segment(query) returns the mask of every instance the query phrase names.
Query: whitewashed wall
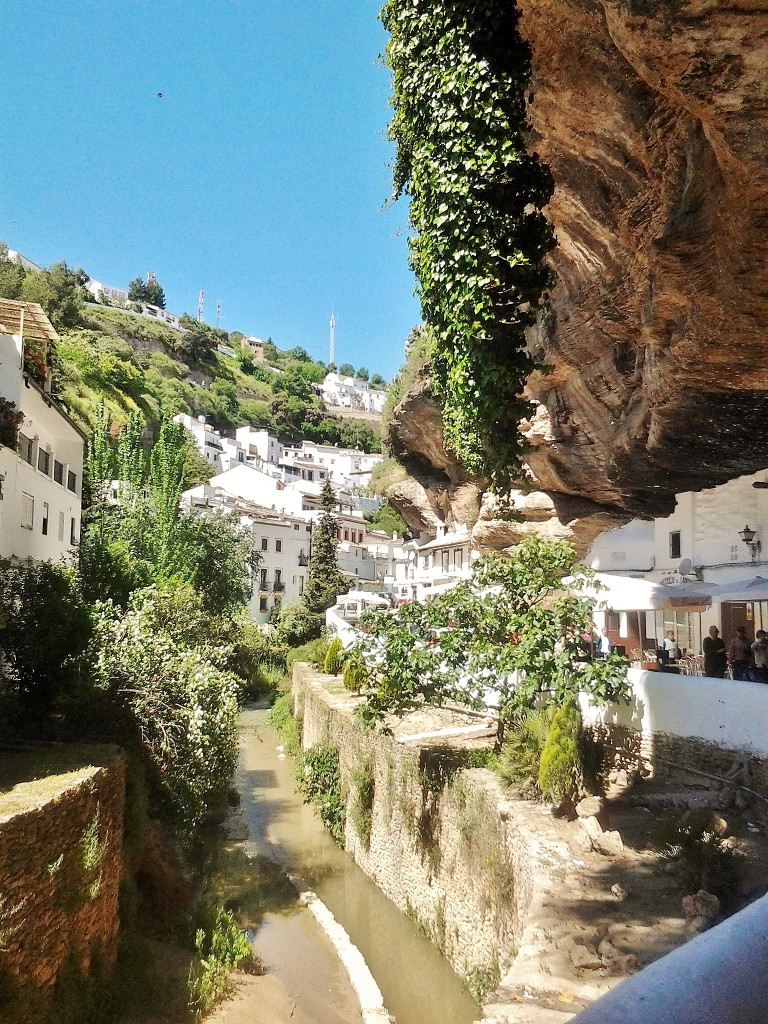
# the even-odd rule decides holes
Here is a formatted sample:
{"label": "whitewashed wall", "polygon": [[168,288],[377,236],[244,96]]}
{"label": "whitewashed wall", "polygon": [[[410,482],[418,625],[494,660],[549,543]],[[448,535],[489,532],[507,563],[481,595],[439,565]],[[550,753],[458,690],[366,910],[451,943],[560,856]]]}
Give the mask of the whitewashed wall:
{"label": "whitewashed wall", "polygon": [[629,706],[596,708],[582,695],[582,712],[585,722],[593,724],[619,725],[648,736],[657,733],[699,739],[735,750],[744,750],[760,757],[768,757],[768,684],[693,676],[689,677],[630,668],[628,678],[633,692]]}

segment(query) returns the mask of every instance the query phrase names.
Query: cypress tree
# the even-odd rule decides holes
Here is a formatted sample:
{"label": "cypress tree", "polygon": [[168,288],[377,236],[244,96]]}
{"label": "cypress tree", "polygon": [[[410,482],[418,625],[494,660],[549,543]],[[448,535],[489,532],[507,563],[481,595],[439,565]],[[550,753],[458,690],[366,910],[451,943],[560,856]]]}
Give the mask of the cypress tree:
{"label": "cypress tree", "polygon": [[336,561],[337,537],[337,520],[334,514],[336,500],[330,482],[327,478],[321,494],[321,504],[322,514],[316,523],[312,533],[312,548],[308,568],[307,580],[302,599],[305,606],[309,612],[318,616],[334,604],[338,594],[344,592],[347,588],[345,577],[339,569]]}

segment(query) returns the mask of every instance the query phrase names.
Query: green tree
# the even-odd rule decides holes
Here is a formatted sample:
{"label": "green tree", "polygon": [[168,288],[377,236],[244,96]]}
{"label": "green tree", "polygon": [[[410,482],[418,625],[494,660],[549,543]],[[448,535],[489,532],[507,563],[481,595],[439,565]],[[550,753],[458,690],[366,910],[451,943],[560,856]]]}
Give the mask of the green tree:
{"label": "green tree", "polygon": [[75,271],[71,270],[64,261],[51,265],[50,269],[39,272],[26,271],[23,279],[20,296],[21,300],[40,303],[54,326],[58,330],[79,325],[82,311],[82,290],[87,277],[82,269]]}
{"label": "green tree", "polygon": [[496,707],[501,731],[516,713],[540,704],[573,705],[582,689],[597,703],[610,703],[627,698],[626,661],[615,656],[599,661],[583,661],[579,632],[591,628],[591,611],[595,601],[578,596],[592,575],[579,564],[574,549],[564,542],[545,541],[533,536],[518,546],[510,557],[489,556],[474,562],[472,578],[424,604],[409,602],[392,613],[365,616],[366,630],[354,647],[371,668],[365,717],[371,721],[389,712],[399,713],[421,702],[438,704],[455,700],[479,710],[489,705]]}
{"label": "green tree", "polygon": [[396,532],[401,538],[407,531],[407,527],[397,512],[385,501],[377,510],[364,513],[364,517],[369,526],[373,530],[378,530],[386,532],[390,536]]}
{"label": "green tree", "polygon": [[350,363],[346,362],[340,365],[338,372],[340,376],[346,376],[355,377],[355,372],[354,367]]}
{"label": "green tree", "polygon": [[77,570],[46,562],[12,565],[5,562],[0,564],[0,658],[4,683],[19,700],[27,716],[37,721],[46,719],[54,709],[55,700],[79,683],[83,669],[84,657],[91,633],[91,618],[82,598]]}
{"label": "green tree", "polygon": [[217,340],[208,326],[187,318],[192,322],[186,322],[185,327],[178,348],[179,353],[186,362],[198,362],[208,357],[216,350]]}
{"label": "green tree", "polygon": [[321,506],[322,512],[312,532],[311,551],[302,601],[307,610],[318,618],[316,628],[318,635],[324,611],[335,603],[336,597],[347,589],[345,578],[338,567],[336,558],[338,522],[334,514],[336,501],[330,480],[326,479],[321,494]]}
{"label": "green tree", "polygon": [[[214,614],[232,613],[250,599],[252,574],[261,557],[255,553],[251,533],[231,516],[219,511],[200,516],[179,507],[192,442],[181,425],[164,420],[147,459],[141,443],[141,422],[132,417],[120,436],[111,456],[104,450],[109,430],[106,420],[100,421],[90,452],[87,467],[90,494],[103,496],[86,510],[79,552],[84,591],[89,600],[111,600],[125,608],[132,592],[152,584],[163,588],[189,584],[198,592],[207,611]],[[125,473],[118,503],[104,500],[114,465]]]}
{"label": "green tree", "polygon": [[355,421],[347,420],[342,421],[338,429],[339,437],[339,443],[344,447],[361,450],[370,453],[380,452],[381,448],[381,439],[377,430],[364,421]]}
{"label": "green tree", "polygon": [[387,387],[387,382],[385,378],[381,375],[375,372],[370,379],[370,384],[372,388],[383,389]]}
{"label": "green tree", "polygon": [[6,242],[0,242],[0,298],[17,300],[20,296],[25,273],[22,267],[8,258],[8,248]]}
{"label": "green tree", "polygon": [[369,381],[369,373],[368,369],[364,367],[360,367],[357,371],[356,376],[359,379],[365,382]]}
{"label": "green tree", "polygon": [[143,302],[147,301],[147,295],[146,284],[142,277],[139,276],[131,280],[128,285],[128,296],[129,300],[137,302]]}
{"label": "green tree", "polygon": [[162,309],[165,309],[165,298],[164,291],[157,280],[149,280],[145,286],[145,301]]}

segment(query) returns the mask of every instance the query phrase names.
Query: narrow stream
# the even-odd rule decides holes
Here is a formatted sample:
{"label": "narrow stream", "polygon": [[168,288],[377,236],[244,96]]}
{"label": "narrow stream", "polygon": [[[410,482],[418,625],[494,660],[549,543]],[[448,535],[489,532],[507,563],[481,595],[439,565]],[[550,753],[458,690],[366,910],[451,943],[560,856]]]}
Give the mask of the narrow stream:
{"label": "narrow stream", "polygon": [[[278,755],[279,739],[266,722],[267,711],[249,710],[242,714],[240,725],[241,748],[236,783],[241,799],[241,814],[249,836],[243,847],[254,863],[265,858],[299,872],[333,913],[362,953],[383,994],[385,1004],[399,1024],[469,1024],[480,1017],[479,1009],[438,951],[333,841],[308,807],[295,792],[293,758]],[[298,907],[288,911],[284,905],[280,912],[266,914],[255,938],[267,964],[283,948],[303,979],[315,969],[311,963],[301,963],[303,955],[314,956],[312,939],[299,948],[296,934],[305,927],[297,922]],[[335,1024],[339,1017],[334,1007],[324,1018],[319,1007],[314,1015],[319,1024]]]}

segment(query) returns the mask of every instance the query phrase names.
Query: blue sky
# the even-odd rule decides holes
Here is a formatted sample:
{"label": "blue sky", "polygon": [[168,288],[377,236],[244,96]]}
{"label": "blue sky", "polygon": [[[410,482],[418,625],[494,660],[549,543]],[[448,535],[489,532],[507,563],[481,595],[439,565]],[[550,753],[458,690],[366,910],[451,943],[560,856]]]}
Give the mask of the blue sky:
{"label": "blue sky", "polygon": [[196,313],[198,289],[205,289],[205,321],[215,325],[217,300],[221,302],[221,327],[271,338],[281,347],[303,346],[314,356],[328,360],[328,316],[336,312],[336,359],[391,377],[401,364],[404,339],[420,315],[407,258],[407,211],[403,200],[383,210],[391,188],[392,145],[387,141],[389,74],[378,60],[386,42],[375,0],[159,0],[155,2],[1,0],[0,35],[5,41],[0,69],[0,238],[43,266],[62,258],[108,284],[125,286],[130,279],[154,269],[172,311]]}

